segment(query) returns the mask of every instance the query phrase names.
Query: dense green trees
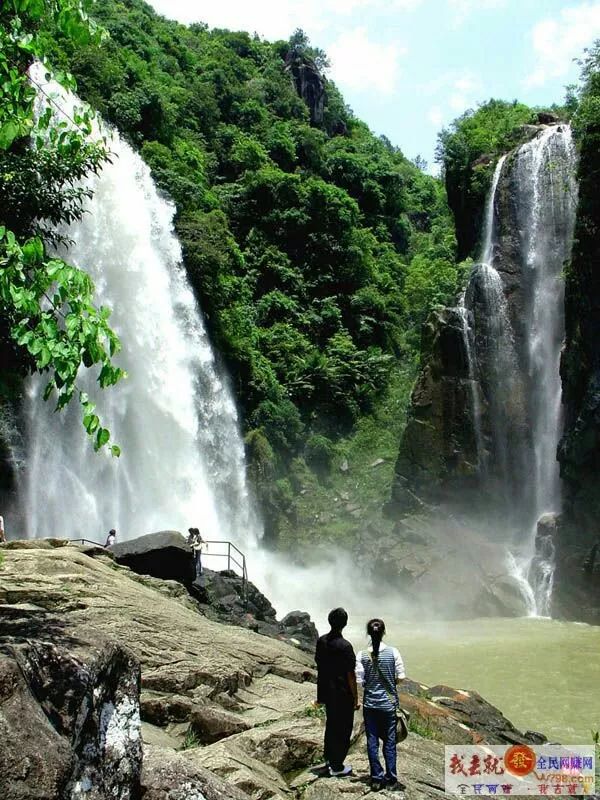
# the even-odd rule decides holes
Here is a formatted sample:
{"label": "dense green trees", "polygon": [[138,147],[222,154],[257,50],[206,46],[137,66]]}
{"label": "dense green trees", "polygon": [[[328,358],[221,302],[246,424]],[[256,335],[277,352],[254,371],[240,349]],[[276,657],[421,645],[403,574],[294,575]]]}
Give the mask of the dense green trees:
{"label": "dense green trees", "polygon": [[[83,273],[45,255],[55,224],[78,217],[87,194],[76,181],[102,164],[104,147],[85,140],[92,118],[80,111],[73,129],[44,116],[38,131],[32,117],[33,91],[23,71],[33,56],[44,55],[66,81],[74,74],[78,93],[140,149],[158,184],[176,203],[175,222],[190,279],[206,316],[209,334],[228,367],[241,409],[250,467],[270,530],[277,530],[282,513],[289,513],[304,474],[324,481],[357,424],[393,393],[404,393],[418,354],[420,326],[433,304],[453,299],[458,279],[453,228],[442,184],[411,163],[384,137],[378,138],[347,108],[339,91],[319,73],[328,59],[297,30],[289,40],[270,43],[244,33],[183,26],[159,17],[141,0],[14,0],[3,5],[1,54],[16,46],[21,68],[14,77],[24,100],[6,124],[0,116],[0,190],[7,201],[0,212],[0,243],[8,255],[13,242],[21,248],[9,281],[37,276],[32,285],[38,302],[46,292],[54,305],[49,311],[34,305],[28,286],[16,297],[6,284],[2,294],[4,317],[21,349],[27,348],[31,366],[50,370],[62,404],[75,394],[77,365],[100,364],[100,385],[108,385],[122,377],[109,360],[119,345],[109,327],[105,311],[92,307],[92,285]],[[82,396],[86,427],[100,446],[108,438],[87,397]],[[31,39],[16,37],[11,20],[24,19]],[[32,149],[26,146],[26,136],[34,133]],[[313,83],[308,93],[298,77]],[[99,28],[87,20],[91,10]]]}
{"label": "dense green trees", "polygon": [[300,30],[287,42],[268,43],[248,34],[181,26],[158,17],[141,0],[97,0],[94,13],[111,36],[103,45],[77,46],[48,30],[55,60],[75,73],[81,94],[140,148],[158,183],[177,202],[176,224],[192,283],[206,313],[210,334],[229,366],[252,448],[263,466],[270,458],[279,472],[303,450],[306,437],[312,435],[309,460],[321,470],[329,459],[323,439],[347,432],[387,388],[396,359],[414,361],[421,323],[433,303],[450,300],[456,288],[455,246],[452,225],[440,182],[422,173],[385,139],[379,139],[348,110],[334,84],[327,83],[322,124],[311,124],[311,114],[294,81],[292,65],[312,70],[327,63],[325,54],[312,48]]}

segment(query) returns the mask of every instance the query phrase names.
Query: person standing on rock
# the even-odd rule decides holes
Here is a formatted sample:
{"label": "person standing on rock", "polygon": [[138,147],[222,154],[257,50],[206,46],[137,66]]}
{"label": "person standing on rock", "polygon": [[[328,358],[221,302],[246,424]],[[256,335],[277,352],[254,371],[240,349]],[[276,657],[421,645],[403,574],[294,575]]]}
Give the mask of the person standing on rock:
{"label": "person standing on rock", "polygon": [[111,529],[108,534],[104,547],[108,549],[114,545],[116,540],[116,531],[115,529]]}
{"label": "person standing on rock", "polygon": [[[363,687],[363,709],[367,742],[367,750],[370,767],[371,787],[375,792],[384,788],[393,788],[397,786],[396,747],[396,710],[399,706],[396,684],[405,678],[405,672],[403,662],[398,650],[383,643],[385,632],[385,623],[376,617],[367,623],[367,633],[371,639],[371,647],[358,653],[356,663],[356,676],[358,684]],[[379,759],[379,740],[383,742],[383,754],[386,767],[384,771]]]}
{"label": "person standing on rock", "polygon": [[202,537],[198,528],[189,528],[188,531],[189,534],[188,539],[188,543],[191,547],[195,566],[195,578],[198,579],[202,574],[202,553],[205,546],[208,546]]}
{"label": "person standing on rock", "polygon": [[3,516],[0,516],[0,543],[5,543],[6,539]]}
{"label": "person standing on rock", "polygon": [[359,708],[355,671],[355,655],[351,644],[343,637],[342,632],[347,624],[348,618],[347,612],[342,608],[336,608],[329,613],[328,620],[331,627],[330,632],[318,639],[315,656],[318,671],[317,690],[317,704],[326,706],[326,723],[324,739],[324,750],[327,772],[330,776],[343,777],[352,774],[352,767],[344,763],[350,744],[355,710]]}

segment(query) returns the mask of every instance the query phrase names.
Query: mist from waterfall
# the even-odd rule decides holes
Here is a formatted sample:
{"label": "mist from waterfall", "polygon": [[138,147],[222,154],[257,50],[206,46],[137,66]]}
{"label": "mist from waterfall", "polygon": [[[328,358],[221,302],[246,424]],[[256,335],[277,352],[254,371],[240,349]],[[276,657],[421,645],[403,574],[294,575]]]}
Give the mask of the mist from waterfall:
{"label": "mist from waterfall", "polygon": [[[111,309],[111,324],[120,337],[124,348],[115,361],[128,372],[128,379],[105,391],[99,390],[94,370],[81,370],[77,385],[97,402],[99,416],[123,451],[118,460],[105,453],[95,454],[81,423],[80,411],[76,403],[61,413],[54,413],[54,403],[41,401],[46,379],[38,375],[28,380],[26,408],[27,430],[26,475],[20,498],[30,537],[59,536],[102,539],[108,529],[115,527],[123,540],[165,528],[186,531],[191,524],[201,528],[206,539],[231,539],[239,544],[256,541],[260,534],[246,488],[244,454],[234,400],[216,363],[199,309],[182,264],[180,246],[173,232],[174,206],[158,194],[149,170],[138,154],[113,131],[104,131],[113,159],[86,182],[93,194],[82,220],[61,231],[74,242],[62,256],[89,272],[96,285],[96,302]],[[71,115],[77,100],[52,83],[44,88],[55,95],[61,108]],[[44,71],[34,64],[36,82],[44,83]]]}
{"label": "mist from waterfall", "polygon": [[[527,602],[533,614],[549,613],[554,567],[554,548],[550,541],[539,542],[535,550],[536,521],[544,514],[560,510],[560,483],[557,450],[561,432],[561,404],[560,353],[564,336],[564,288],[561,270],[571,251],[577,201],[576,156],[569,125],[555,125],[543,128],[535,138],[520,147],[508,162],[505,156],[497,163],[487,202],[480,263],[473,268],[465,294],[465,305],[473,332],[475,366],[468,369],[477,375],[487,402],[489,436],[487,461],[500,483],[499,499],[508,519],[518,529],[517,554],[509,553],[508,562],[511,573],[529,587],[534,603]],[[498,232],[498,192],[501,185],[509,192],[515,226],[522,295],[522,333],[519,341],[512,321],[502,274],[503,242]],[[483,413],[480,404],[472,413]],[[483,422],[476,420],[475,425],[481,429]]]}

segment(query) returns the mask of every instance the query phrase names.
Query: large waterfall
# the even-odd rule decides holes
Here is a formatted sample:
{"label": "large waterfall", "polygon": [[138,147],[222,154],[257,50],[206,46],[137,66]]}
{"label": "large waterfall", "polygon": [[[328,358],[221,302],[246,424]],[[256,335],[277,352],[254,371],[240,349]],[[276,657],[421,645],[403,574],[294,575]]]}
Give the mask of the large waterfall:
{"label": "large waterfall", "polygon": [[[557,449],[561,431],[561,387],[559,365],[564,332],[564,295],[562,269],[570,254],[576,209],[575,149],[569,125],[544,126],[535,137],[509,156],[501,158],[496,167],[486,209],[481,262],[473,268],[464,298],[476,364],[469,368],[478,378],[486,404],[473,405],[472,414],[486,414],[486,421],[475,420],[475,428],[488,431],[484,452],[479,458],[482,481],[495,481],[495,496],[509,525],[516,531],[521,544],[518,556],[510,556],[516,570],[530,585],[534,599],[532,613],[548,613],[552,585],[553,549],[549,540],[542,542],[534,556],[535,526],[541,515],[560,510],[561,498]],[[482,463],[490,467],[483,474]]]}
{"label": "large waterfall", "polygon": [[[128,378],[115,387],[101,392],[91,371],[81,371],[77,385],[97,401],[99,416],[123,451],[118,460],[105,453],[95,454],[82,426],[77,406],[55,414],[52,401],[42,402],[45,378],[37,376],[29,380],[27,404],[27,455],[21,502],[30,537],[59,536],[101,539],[109,528],[116,528],[120,537],[128,538],[166,528],[185,530],[195,524],[209,539],[256,540],[258,525],[254,522],[245,481],[244,456],[234,401],[214,358],[200,312],[182,265],[180,247],[172,229],[174,206],[159,195],[143,160],[113,131],[108,142],[113,160],[88,182],[94,193],[82,220],[64,231],[74,242],[64,257],[88,271],[96,284],[96,302],[112,309],[111,323],[124,344],[116,362],[128,372]],[[75,99],[60,91],[57,103],[71,113]],[[37,82],[43,81],[43,69],[34,73]],[[59,90],[55,85],[45,87],[46,92]]]}

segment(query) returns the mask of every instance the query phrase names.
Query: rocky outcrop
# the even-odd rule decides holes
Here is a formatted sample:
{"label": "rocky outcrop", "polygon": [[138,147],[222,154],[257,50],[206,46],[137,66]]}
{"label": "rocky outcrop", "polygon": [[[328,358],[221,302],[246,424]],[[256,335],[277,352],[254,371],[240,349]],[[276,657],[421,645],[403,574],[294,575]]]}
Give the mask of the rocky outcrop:
{"label": "rocky outcrop", "polygon": [[587,527],[583,528],[566,513],[556,517],[552,531],[547,535],[551,535],[555,552],[555,568],[551,607],[552,617],[586,622],[600,626],[600,536],[594,528]]}
{"label": "rocky outcrop", "polygon": [[[0,788],[9,800],[78,800],[84,797],[94,800],[249,800],[361,797],[368,795],[366,747],[359,714],[356,718],[350,757],[356,776],[341,782],[322,779],[314,768],[322,760],[324,715],[312,705],[315,695],[313,661],[297,649],[247,630],[215,623],[197,612],[186,596],[159,589],[159,579],[146,579],[117,564],[103,553],[57,542],[14,543],[0,547],[0,621]],[[439,797],[443,789],[443,743],[540,741],[543,737],[519,731],[476,693],[428,686],[408,680],[401,687],[401,701],[411,712],[411,734],[399,747],[400,778],[408,800]]]}
{"label": "rocky outcrop", "polygon": [[248,795],[208,770],[193,763],[186,755],[164,747],[145,746],[142,779],[142,800],[248,800]]}
{"label": "rocky outcrop", "polygon": [[231,570],[214,571],[204,568],[200,576],[195,576],[195,565],[185,537],[177,531],[164,531],[147,535],[112,546],[109,551],[118,563],[131,569],[152,584],[153,579],[160,579],[156,586],[158,590],[176,596],[188,595],[189,604],[211,619],[233,625],[244,627],[267,636],[290,642],[312,654],[316,646],[317,630],[306,612],[294,611],[279,622],[276,617],[276,611],[268,600],[255,585]]}
{"label": "rocky outcrop", "polygon": [[600,274],[598,267],[600,256],[600,198],[597,185],[597,175],[600,168],[600,130],[590,125],[581,139],[578,176],[579,182],[579,199],[571,264],[566,268],[565,303],[566,340],[561,362],[565,427],[559,450],[559,459],[565,492],[563,533],[559,541],[560,554],[555,579],[555,594],[561,609],[572,618],[579,601],[586,608],[596,608],[592,618],[598,620],[600,604],[598,584],[582,570],[589,554],[600,534],[600,373]]}
{"label": "rocky outcrop", "polygon": [[0,640],[0,793],[13,800],[37,797],[77,800],[82,797],[98,800],[109,797],[118,800],[133,800],[139,796],[142,749],[139,698],[139,664],[132,654],[117,644],[92,638],[66,635],[59,621],[41,617],[39,607],[2,605]]}
{"label": "rocky outcrop", "polygon": [[[0,501],[7,531],[25,531],[24,525],[18,514],[17,491],[19,474],[22,467],[24,455],[22,431],[23,426],[19,420],[19,408],[21,404],[22,382],[19,378],[13,378],[10,390],[0,385]],[[1,340],[0,342],[0,359],[2,355]],[[3,395],[8,392],[10,399]]]}
{"label": "rocky outcrop", "polygon": [[324,109],[326,93],[325,88],[325,80],[319,71],[313,60],[304,53],[293,47],[288,53],[285,60],[285,68],[292,76],[297,93],[308,106],[311,123],[319,126],[323,121]]}
{"label": "rocky outcrop", "polygon": [[473,391],[480,392],[478,385],[473,387],[469,370],[468,343],[466,337],[464,319],[459,308],[438,308],[432,312],[422,330],[422,367],[412,393],[407,422],[397,462],[391,510],[406,511],[419,506],[419,497],[431,501],[451,501],[457,488],[476,485],[477,469],[477,455],[475,433],[470,412]]}
{"label": "rocky outcrop", "polygon": [[110,550],[118,563],[131,569],[138,574],[148,575],[165,580],[174,580],[188,586],[194,580],[195,572],[194,564],[189,547],[184,536],[176,531],[162,531],[143,536],[113,545]]}

